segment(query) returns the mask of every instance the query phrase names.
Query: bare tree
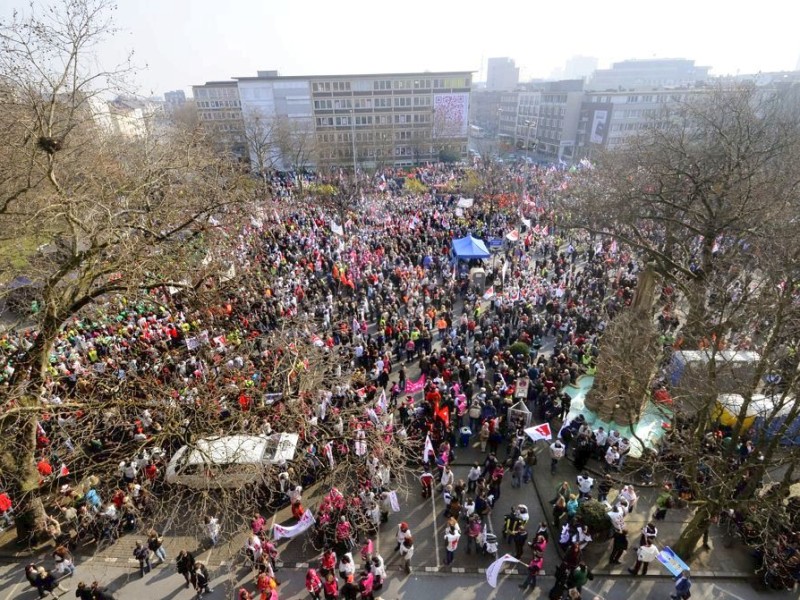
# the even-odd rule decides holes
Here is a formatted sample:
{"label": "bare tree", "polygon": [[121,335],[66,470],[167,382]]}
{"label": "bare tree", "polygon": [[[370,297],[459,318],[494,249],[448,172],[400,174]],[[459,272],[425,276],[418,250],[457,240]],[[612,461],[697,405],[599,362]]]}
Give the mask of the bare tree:
{"label": "bare tree", "polygon": [[[665,286],[654,308],[680,320],[677,349],[704,350],[708,359],[693,376],[684,378],[673,392],[675,426],[662,458],[681,484],[695,512],[673,548],[683,556],[690,557],[704,531],[721,512],[731,510],[738,515],[760,515],[755,521],[771,523],[792,481],[799,453],[782,447],[781,438],[798,416],[796,344],[799,318],[796,297],[799,239],[792,221],[798,210],[798,118],[796,97],[779,90],[739,87],[713,89],[700,100],[682,104],[625,149],[599,157],[594,169],[578,172],[562,200],[563,225],[582,228],[601,239],[610,238],[647,265]],[[644,386],[656,371],[658,355],[651,351],[654,313],[649,302],[629,310],[636,312],[618,324],[619,332],[602,340],[597,375],[609,385],[619,381],[634,421],[644,399]],[[768,397],[767,409],[760,409],[767,422],[779,417],[783,425],[770,435],[733,426],[724,445],[711,435],[718,426],[717,399],[725,392],[739,394],[744,400],[736,410],[735,421],[742,424],[755,408],[759,397]],[[726,350],[754,349],[757,353],[746,369],[732,370]],[[753,542],[770,548],[781,530],[761,530]],[[601,399],[600,408],[612,413],[620,398],[616,391]],[[765,497],[758,492],[768,481],[775,481],[780,491]],[[765,376],[781,380],[777,388],[765,384]]]}
{"label": "bare tree", "polygon": [[277,120],[258,109],[253,109],[244,114],[244,139],[249,154],[252,170],[262,178],[266,178],[267,173],[279,165],[280,157],[280,149],[277,140],[279,135]]}
{"label": "bare tree", "polygon": [[234,167],[214,157],[191,131],[176,131],[169,134],[126,137],[109,133],[94,118],[93,101],[116,85],[129,69],[97,70],[93,50],[100,41],[114,32],[110,19],[113,4],[94,0],[69,0],[39,16],[34,12],[27,16],[16,15],[0,29],[0,79],[2,86],[0,120],[6,141],[0,155],[0,235],[5,245],[28,240],[26,261],[12,261],[0,268],[2,274],[26,276],[40,284],[40,311],[31,317],[37,332],[32,344],[17,357],[9,400],[17,403],[14,414],[24,417],[20,422],[3,418],[2,431],[18,442],[13,469],[6,472],[14,487],[24,493],[37,491],[39,477],[35,467],[37,421],[40,414],[39,394],[47,380],[50,350],[65,322],[98,300],[123,290],[132,296],[168,286],[187,287],[208,275],[203,259],[215,243],[226,238],[218,233],[225,224],[242,220],[242,209],[251,197],[244,175]]}

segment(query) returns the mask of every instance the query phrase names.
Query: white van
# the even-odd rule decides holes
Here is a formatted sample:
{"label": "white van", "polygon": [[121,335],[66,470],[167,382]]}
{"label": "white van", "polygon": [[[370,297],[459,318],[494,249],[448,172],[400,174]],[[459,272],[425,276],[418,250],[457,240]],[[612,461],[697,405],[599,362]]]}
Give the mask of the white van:
{"label": "white van", "polygon": [[194,444],[181,447],[173,456],[166,469],[166,482],[173,484],[178,484],[196,488],[222,487],[227,488],[241,487],[258,479],[269,466],[293,460],[299,438],[297,433],[277,433],[269,436],[237,435],[200,439]]}

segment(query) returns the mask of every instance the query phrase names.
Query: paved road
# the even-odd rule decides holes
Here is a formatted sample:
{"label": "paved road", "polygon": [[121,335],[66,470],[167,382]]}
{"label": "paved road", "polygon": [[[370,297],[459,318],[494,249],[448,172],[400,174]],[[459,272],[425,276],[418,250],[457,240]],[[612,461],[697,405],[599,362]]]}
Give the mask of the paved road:
{"label": "paved road", "polygon": [[[460,600],[464,598],[498,599],[521,598],[536,600],[545,598],[552,580],[545,576],[541,581],[542,589],[538,588],[526,594],[521,593],[517,586],[522,580],[521,576],[500,576],[498,587],[494,590],[487,584],[483,576],[475,574],[445,575],[414,573],[408,577],[393,571],[381,596],[385,600],[413,599]],[[189,600],[195,597],[193,591],[184,588],[182,579],[170,565],[158,567],[142,580],[136,570],[126,566],[97,562],[80,564],[76,577],[65,580],[70,589],[65,598],[72,598],[78,581],[90,582],[95,579],[114,590],[117,600]],[[605,600],[668,599],[673,585],[665,579],[597,578],[584,591],[584,598],[591,599],[596,595]],[[774,600],[786,600],[797,597],[796,592],[760,592],[743,582],[717,581],[697,581],[692,588],[692,599],[697,600],[749,600],[759,598]],[[0,600],[36,600],[37,594],[25,581],[21,566],[1,565],[0,570]],[[252,583],[252,578],[247,569],[229,571],[222,567],[212,572],[214,592],[204,597],[210,600],[221,600],[233,597],[238,586]],[[278,574],[281,580],[280,593],[282,600],[309,598],[303,589],[304,569],[283,569]]]}

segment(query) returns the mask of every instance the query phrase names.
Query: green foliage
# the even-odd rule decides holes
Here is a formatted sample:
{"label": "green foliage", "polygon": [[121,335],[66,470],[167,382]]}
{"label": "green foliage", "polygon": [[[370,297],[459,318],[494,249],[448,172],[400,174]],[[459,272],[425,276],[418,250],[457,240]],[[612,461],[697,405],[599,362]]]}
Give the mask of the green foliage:
{"label": "green foliage", "polygon": [[407,178],[405,181],[404,187],[409,193],[416,195],[422,195],[428,191],[428,187],[417,179],[413,178]]}
{"label": "green foliage", "polygon": [[459,161],[460,157],[459,153],[453,149],[449,148],[443,148],[439,153],[439,160],[444,163],[454,163]]}
{"label": "green foliage", "polygon": [[530,349],[529,345],[520,341],[518,341],[510,346],[509,350],[512,355],[517,356],[528,356],[530,353]]}
{"label": "green foliage", "polygon": [[331,184],[308,184],[306,187],[307,192],[312,195],[320,197],[330,197],[335,196],[338,192],[338,188]]}
{"label": "green foliage", "polygon": [[612,527],[612,523],[607,514],[608,510],[607,506],[597,500],[592,499],[582,502],[579,507],[578,515],[595,537],[609,532]]}

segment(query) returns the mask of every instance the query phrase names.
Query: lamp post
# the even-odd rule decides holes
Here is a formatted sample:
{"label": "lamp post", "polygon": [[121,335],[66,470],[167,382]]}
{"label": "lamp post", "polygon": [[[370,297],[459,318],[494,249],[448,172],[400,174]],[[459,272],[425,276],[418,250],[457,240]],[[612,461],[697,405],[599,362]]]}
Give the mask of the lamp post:
{"label": "lamp post", "polygon": [[356,152],[355,129],[355,108],[353,107],[350,112],[351,112],[351,139],[353,160],[354,178],[356,177],[357,171],[357,157]]}

